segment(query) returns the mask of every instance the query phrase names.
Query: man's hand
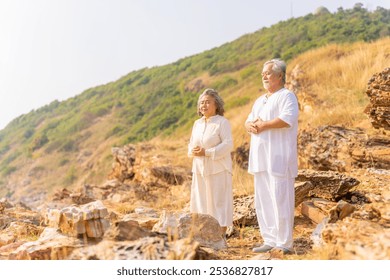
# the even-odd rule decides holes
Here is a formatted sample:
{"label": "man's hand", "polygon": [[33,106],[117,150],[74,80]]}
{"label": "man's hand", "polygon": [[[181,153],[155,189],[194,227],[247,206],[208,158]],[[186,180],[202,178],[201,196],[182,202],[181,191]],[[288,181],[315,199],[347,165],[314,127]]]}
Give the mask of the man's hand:
{"label": "man's hand", "polygon": [[252,133],[257,134],[258,132],[257,133],[257,128],[255,124],[255,122],[251,121],[247,122],[245,124],[246,131],[249,133]]}
{"label": "man's hand", "polygon": [[266,130],[266,124],[261,118],[257,118],[254,122],[254,124],[256,128],[257,133],[261,133],[262,131]]}
{"label": "man's hand", "polygon": [[205,149],[198,146],[194,147],[192,150],[192,154],[195,156],[205,156]]}

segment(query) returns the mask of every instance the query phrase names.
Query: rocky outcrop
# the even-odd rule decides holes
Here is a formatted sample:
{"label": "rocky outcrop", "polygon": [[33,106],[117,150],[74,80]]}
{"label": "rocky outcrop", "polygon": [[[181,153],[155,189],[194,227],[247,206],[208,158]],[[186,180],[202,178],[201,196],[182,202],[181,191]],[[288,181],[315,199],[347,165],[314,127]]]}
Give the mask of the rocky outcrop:
{"label": "rocky outcrop", "polygon": [[37,240],[24,243],[19,246],[8,255],[8,259],[15,260],[58,260],[67,259],[68,257],[74,249],[84,245],[82,239],[78,239],[61,233],[56,229],[52,228],[45,228]]}
{"label": "rocky outcrop", "polygon": [[355,178],[347,176],[341,173],[329,171],[321,171],[307,170],[299,170],[298,175],[296,179],[297,182],[309,182],[314,186],[309,189],[308,197],[312,197],[323,198],[328,200],[335,201],[346,195],[349,191],[351,189],[361,183]]}
{"label": "rocky outcrop", "polygon": [[152,150],[157,149],[151,145],[137,146],[129,144],[121,148],[112,148],[112,153],[114,157],[115,161],[113,165],[112,170],[108,177],[110,179],[115,179],[121,182],[125,182],[127,180],[131,180],[150,186],[161,186],[180,185],[191,176],[190,172],[187,168],[180,166],[171,163],[171,159],[165,157],[157,154],[151,155],[147,153],[143,153],[144,150]]}
{"label": "rocky outcrop", "polygon": [[57,228],[64,234],[75,237],[82,236],[84,235],[90,238],[99,238],[103,236],[105,231],[109,228],[109,222],[106,218],[108,214],[107,208],[103,204],[101,201],[96,201],[83,205],[79,206],[72,206],[66,207],[60,210],[58,209],[49,209],[46,218],[46,222],[50,227]]}
{"label": "rocky outcrop", "polygon": [[186,239],[182,239],[173,241],[169,241],[165,238],[157,237],[145,237],[134,241],[124,242],[116,242],[109,240],[104,240],[98,244],[78,249],[73,251],[69,258],[73,260],[198,260],[211,259],[210,254],[200,248],[198,243],[192,240]]}
{"label": "rocky outcrop", "polygon": [[368,83],[366,93],[370,99],[370,104],[365,108],[364,112],[369,116],[372,126],[377,129],[382,128],[386,130],[390,130],[390,68],[385,68],[382,72],[374,74]]}
{"label": "rocky outcrop", "polygon": [[307,80],[307,76],[300,66],[301,65],[296,65],[292,70],[290,74],[289,80],[287,82],[285,86],[297,95],[298,99],[299,110],[309,113],[313,111],[313,107],[319,106],[319,100],[316,95],[311,88],[311,81]]}
{"label": "rocky outcrop", "polygon": [[323,171],[329,170],[341,172],[351,171],[354,168],[366,168],[370,167],[386,169],[390,169],[390,151],[388,148],[390,145],[390,137],[385,135],[370,136],[366,134],[360,129],[350,129],[338,126],[322,126],[314,129],[307,129],[300,131],[298,138],[298,145],[299,161],[301,168],[308,168]]}
{"label": "rocky outcrop", "polygon": [[333,202],[322,199],[313,199],[309,201],[306,201],[302,204],[301,211],[303,215],[309,218],[314,222],[318,224],[325,220],[330,223],[334,223],[339,220],[341,220],[352,214],[356,210],[355,206],[349,203],[342,200],[337,202]]}

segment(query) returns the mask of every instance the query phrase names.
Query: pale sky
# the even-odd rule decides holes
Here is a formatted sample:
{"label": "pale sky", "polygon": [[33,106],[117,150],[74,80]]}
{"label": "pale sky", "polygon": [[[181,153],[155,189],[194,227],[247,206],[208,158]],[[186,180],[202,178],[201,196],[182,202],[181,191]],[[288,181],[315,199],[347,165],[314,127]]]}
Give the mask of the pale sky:
{"label": "pale sky", "polygon": [[234,40],[245,34],[254,32],[265,26],[270,26],[282,20],[307,15],[320,6],[324,6],[332,12],[336,12],[339,6],[350,10],[358,1],[371,11],[380,6],[389,9],[390,4],[388,0],[367,1],[347,0],[343,1],[279,0],[264,1],[260,0],[0,0],[0,129],[4,128],[12,119],[57,100],[61,101],[79,94],[88,88],[114,81],[132,71],[147,67],[169,64],[181,58],[208,50]]}

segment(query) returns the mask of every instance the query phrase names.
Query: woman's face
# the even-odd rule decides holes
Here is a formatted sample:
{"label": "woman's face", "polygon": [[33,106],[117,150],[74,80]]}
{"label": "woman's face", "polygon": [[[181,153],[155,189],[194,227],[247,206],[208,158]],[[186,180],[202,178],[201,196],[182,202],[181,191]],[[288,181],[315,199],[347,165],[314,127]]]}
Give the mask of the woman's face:
{"label": "woman's face", "polygon": [[214,98],[208,95],[204,95],[200,100],[199,103],[199,111],[207,118],[216,115],[216,110],[217,108],[216,103]]}

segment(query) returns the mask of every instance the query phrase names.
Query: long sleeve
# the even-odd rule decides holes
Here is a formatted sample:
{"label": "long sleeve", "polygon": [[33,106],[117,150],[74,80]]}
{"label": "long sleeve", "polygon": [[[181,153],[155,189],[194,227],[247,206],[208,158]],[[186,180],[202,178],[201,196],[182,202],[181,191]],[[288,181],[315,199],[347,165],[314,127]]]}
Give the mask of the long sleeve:
{"label": "long sleeve", "polygon": [[195,123],[193,126],[191,135],[190,140],[188,146],[188,151],[187,153],[188,157],[193,157],[192,153],[192,149],[195,147],[194,143],[194,139]]}
{"label": "long sleeve", "polygon": [[210,156],[213,160],[217,160],[227,156],[228,155],[230,155],[230,153],[233,147],[233,142],[230,124],[229,123],[225,118],[224,120],[221,124],[220,129],[220,134],[221,143],[220,143],[214,147],[205,150],[206,156]]}
{"label": "long sleeve", "polygon": [[222,116],[216,115],[206,122],[204,118],[199,119],[195,121],[190,142],[188,146],[188,154],[190,155],[192,147],[199,146],[205,149],[205,156],[191,156],[193,159],[193,163],[192,172],[198,174],[202,174],[202,176],[206,176],[218,173],[224,171],[232,172],[232,161],[230,153],[233,147],[231,128],[228,120]]}

